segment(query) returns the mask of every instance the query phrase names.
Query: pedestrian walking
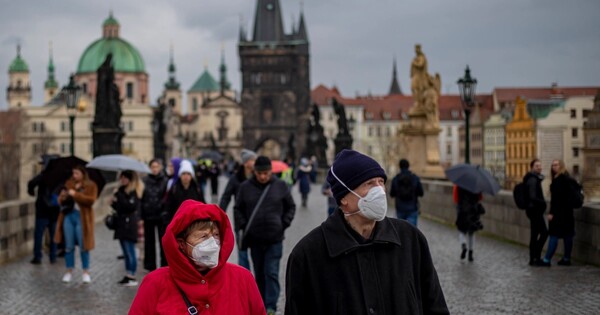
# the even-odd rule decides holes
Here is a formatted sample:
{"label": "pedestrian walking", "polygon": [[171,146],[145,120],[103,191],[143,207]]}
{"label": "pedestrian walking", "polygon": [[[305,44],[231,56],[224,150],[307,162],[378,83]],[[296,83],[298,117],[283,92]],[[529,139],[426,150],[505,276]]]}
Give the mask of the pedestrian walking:
{"label": "pedestrian walking", "polygon": [[264,156],[258,156],[254,165],[254,176],[241,184],[235,202],[234,210],[236,231],[242,231],[238,240],[242,249],[249,248],[254,268],[256,282],[263,298],[268,315],[275,313],[280,292],[279,271],[283,248],[284,231],[289,227],[294,217],[296,206],[287,185],[281,180],[272,175],[272,167],[271,160]]}
{"label": "pedestrian walking", "polygon": [[327,202],[328,206],[327,210],[328,216],[331,216],[334,212],[337,206],[337,204],[332,192],[331,187],[331,186],[328,181],[325,181],[322,186],[321,190],[323,195],[327,196]]}
{"label": "pedestrian walking", "polygon": [[390,191],[390,196],[395,198],[395,202],[397,218],[406,220],[414,226],[417,226],[419,211],[419,205],[418,198],[424,196],[424,191],[419,177],[409,170],[409,162],[405,159],[401,159],[399,162],[400,171],[392,180]]}
{"label": "pedestrian walking", "polygon": [[[42,260],[42,251],[44,234],[48,230],[50,237],[48,258],[52,264],[56,262],[57,252],[57,245],[54,241],[54,237],[59,211],[59,206],[54,187],[49,187],[43,182],[41,173],[31,179],[28,183],[28,194],[31,196],[36,196],[35,207],[35,219],[34,238],[33,257],[30,264],[41,264]],[[51,159],[58,157],[56,156],[43,155],[41,163],[45,169]]]}
{"label": "pedestrian walking", "polygon": [[[236,196],[239,190],[240,185],[253,175],[254,165],[257,155],[255,152],[244,148],[241,152],[241,164],[233,176],[231,176],[223,193],[219,202],[219,206],[223,211],[227,211],[228,206],[231,201],[231,198]],[[246,269],[250,270],[250,264],[247,250],[238,247],[238,264]]]}
{"label": "pedestrian walking", "polygon": [[314,168],[309,164],[309,160],[306,158],[302,158],[300,162],[300,166],[298,167],[296,177],[298,184],[299,191],[301,195],[301,204],[303,208],[307,207],[307,201],[309,192],[310,194],[311,174]]}
{"label": "pedestrian walking", "polygon": [[[91,282],[91,277],[89,273],[90,259],[90,251],[95,247],[94,231],[95,215],[92,207],[97,197],[97,187],[95,183],[89,179],[85,167],[81,165],[75,165],[72,170],[72,177],[65,184],[67,191],[66,195],[74,200],[72,211],[62,211],[59,213],[55,238],[55,243],[65,242],[65,261],[67,270],[62,279],[63,283],[72,281],[72,273],[75,266],[75,243],[79,246],[83,272],[82,281],[87,284]],[[65,195],[63,201],[68,200]]]}
{"label": "pedestrian walking", "polygon": [[141,216],[143,221],[144,231],[144,269],[151,271],[156,269],[157,265],[156,244],[158,239],[160,251],[160,266],[166,266],[166,261],[164,257],[161,241],[165,227],[163,218],[161,215],[165,210],[165,196],[168,179],[163,172],[162,167],[162,161],[159,159],[152,159],[149,164],[152,173],[143,178],[144,187],[144,191],[141,203]]}
{"label": "pedestrian walking", "polygon": [[338,205],[334,214],[298,242],[288,259],[286,278],[286,294],[285,315],[299,314],[448,314],[448,310],[425,238],[421,232],[404,220],[386,217],[388,207],[384,186],[387,176],[379,164],[372,158],[352,150],[343,150],[338,154],[326,177]]}
{"label": "pedestrian walking", "polygon": [[541,264],[543,266],[550,266],[552,258],[558,246],[558,240],[562,237],[564,245],[564,255],[562,259],[558,261],[557,265],[567,266],[571,266],[571,254],[573,246],[573,238],[575,234],[575,227],[574,210],[570,201],[575,198],[574,194],[579,193],[572,188],[579,184],[573,183],[575,179],[571,178],[566,169],[564,161],[560,160],[553,160],[551,166],[551,181],[550,190],[551,196],[549,213],[547,216],[549,223],[549,239],[547,252]]}
{"label": "pedestrian walking", "polygon": [[480,220],[480,216],[485,213],[483,206],[481,205],[482,195],[481,193],[473,193],[454,184],[453,189],[453,200],[457,207],[457,214],[455,223],[459,232],[459,242],[461,246],[461,250],[460,259],[465,259],[468,250],[468,259],[471,263],[474,259],[473,255],[474,243],[474,233],[479,230],[483,229],[483,225]]}
{"label": "pedestrian walking", "polygon": [[544,214],[547,206],[545,201],[541,184],[544,178],[541,162],[537,159],[533,159],[530,163],[530,170],[524,177],[523,182],[525,183],[527,191],[527,203],[526,214],[530,222],[530,240],[529,247],[530,255],[529,266],[537,266],[541,265],[541,253],[548,236],[548,232],[544,218]]}
{"label": "pedestrian walking", "polygon": [[184,201],[188,199],[205,202],[203,192],[195,179],[195,173],[191,162],[187,160],[182,160],[179,167],[177,180],[169,190],[167,194],[166,203],[166,210],[163,214],[166,226],[174,216],[177,210]]}
{"label": "pedestrian walking", "polygon": [[111,206],[116,212],[116,226],[113,238],[119,240],[124,258],[126,275],[117,283],[124,286],[136,286],[138,283],[135,277],[137,269],[137,262],[135,246],[138,238],[138,223],[140,219],[141,201],[144,190],[144,184],[140,181],[136,172],[130,170],[121,171],[119,178],[120,185],[113,195]]}
{"label": "pedestrian walking", "polygon": [[166,172],[169,178],[168,181],[167,186],[167,190],[171,190],[169,189],[177,182],[179,175],[179,170],[182,159],[177,157],[175,157],[170,159],[167,168]]}
{"label": "pedestrian walking", "polygon": [[211,189],[211,202],[213,203],[217,203],[218,201],[218,179],[220,175],[221,171],[220,173],[219,163],[215,162],[216,161],[211,161],[211,163],[208,169],[208,176],[210,181]]}
{"label": "pedestrian walking", "polygon": [[216,205],[187,200],[181,206],[170,223],[162,240],[169,266],[157,269],[145,276],[132,303],[129,311],[129,315],[146,314],[189,314],[208,313],[218,315],[265,315],[265,309],[256,284],[250,272],[242,267],[227,262],[234,245],[234,236],[227,214]]}

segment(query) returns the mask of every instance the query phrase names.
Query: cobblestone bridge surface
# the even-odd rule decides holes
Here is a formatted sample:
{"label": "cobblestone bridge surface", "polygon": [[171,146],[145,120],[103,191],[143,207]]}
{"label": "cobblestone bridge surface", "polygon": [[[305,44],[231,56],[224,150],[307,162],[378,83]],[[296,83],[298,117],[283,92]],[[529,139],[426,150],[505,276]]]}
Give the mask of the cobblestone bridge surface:
{"label": "cobblestone bridge surface", "polygon": [[[600,268],[579,264],[569,267],[553,266],[549,268],[527,266],[528,252],[527,248],[477,234],[475,243],[475,262],[460,261],[457,231],[453,228],[420,217],[419,226],[428,239],[434,261],[451,313],[456,314],[598,314],[600,309]],[[92,284],[84,285],[81,281],[80,258],[76,258],[77,268],[73,281],[68,284],[60,282],[64,271],[64,260],[59,258],[56,264],[50,265],[46,256],[42,265],[30,265],[30,255],[0,266],[0,314],[126,314],[138,287],[122,287],[116,284],[124,275],[124,262],[116,258],[121,252],[118,242],[112,239],[112,233],[100,224],[96,228],[96,249],[91,252],[91,268]],[[284,245],[284,258],[281,264],[282,293],[279,314],[282,314],[285,270],[287,256],[296,242],[309,231],[323,221],[326,215],[326,200],[320,193],[319,186],[313,185],[307,208],[298,207],[296,217],[286,234]],[[300,205],[300,196],[294,186],[294,198]],[[230,261],[235,263],[237,258],[234,251]],[[138,277],[142,278],[144,271],[140,270]],[[232,217],[231,205],[227,212]],[[223,188],[225,179],[220,181]]]}

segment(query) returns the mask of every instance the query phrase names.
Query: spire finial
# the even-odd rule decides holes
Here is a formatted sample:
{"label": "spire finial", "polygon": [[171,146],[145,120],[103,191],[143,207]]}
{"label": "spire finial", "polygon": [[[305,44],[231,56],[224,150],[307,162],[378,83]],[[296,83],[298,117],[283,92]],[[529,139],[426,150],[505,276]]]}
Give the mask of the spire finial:
{"label": "spire finial", "polygon": [[204,69],[207,70],[208,66],[208,60],[205,56],[203,63],[204,65]]}
{"label": "spire finial", "polygon": [[303,14],[304,4],[304,0],[300,0],[300,13]]}
{"label": "spire finial", "polygon": [[50,60],[52,60],[53,56],[53,45],[52,41],[49,41],[49,52]]}
{"label": "spire finial", "polygon": [[20,41],[17,45],[17,56],[20,57],[21,53],[21,46]]}

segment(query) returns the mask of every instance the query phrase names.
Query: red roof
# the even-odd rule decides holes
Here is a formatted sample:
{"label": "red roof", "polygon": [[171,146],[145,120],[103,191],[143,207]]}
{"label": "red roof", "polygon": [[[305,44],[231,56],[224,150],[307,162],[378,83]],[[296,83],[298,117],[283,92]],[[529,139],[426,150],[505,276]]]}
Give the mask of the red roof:
{"label": "red roof", "polygon": [[497,88],[493,90],[499,103],[508,102],[514,102],[519,97],[527,99],[546,99],[553,98],[557,96],[568,97],[589,95],[590,96],[595,96],[600,88],[600,87],[562,87],[556,85],[549,87],[544,87],[502,88]]}

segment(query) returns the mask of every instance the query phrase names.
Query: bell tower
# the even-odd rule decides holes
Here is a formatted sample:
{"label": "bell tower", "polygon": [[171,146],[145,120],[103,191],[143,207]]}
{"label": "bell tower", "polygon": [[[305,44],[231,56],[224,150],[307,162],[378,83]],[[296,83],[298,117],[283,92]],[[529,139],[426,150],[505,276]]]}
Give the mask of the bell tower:
{"label": "bell tower", "polygon": [[9,109],[17,109],[27,107],[31,105],[31,86],[28,66],[24,59],[21,56],[21,48],[19,44],[17,47],[17,56],[11,63],[9,69],[9,85],[7,89],[7,98]]}

